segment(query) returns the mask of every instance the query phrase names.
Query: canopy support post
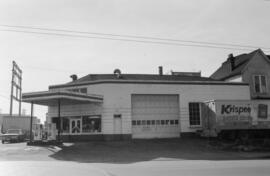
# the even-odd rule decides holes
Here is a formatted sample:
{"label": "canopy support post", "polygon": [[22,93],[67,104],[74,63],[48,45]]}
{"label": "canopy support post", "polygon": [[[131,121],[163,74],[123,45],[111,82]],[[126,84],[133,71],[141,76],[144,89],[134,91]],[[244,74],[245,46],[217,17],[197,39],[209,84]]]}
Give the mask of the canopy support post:
{"label": "canopy support post", "polygon": [[62,122],[61,113],[61,101],[62,100],[58,99],[58,115],[59,123],[58,136],[58,140],[61,141],[62,126],[63,126]]}
{"label": "canopy support post", "polygon": [[33,122],[33,102],[31,102],[31,111],[30,124],[30,144],[32,143],[33,133],[32,135],[32,130],[33,126],[32,128]]}

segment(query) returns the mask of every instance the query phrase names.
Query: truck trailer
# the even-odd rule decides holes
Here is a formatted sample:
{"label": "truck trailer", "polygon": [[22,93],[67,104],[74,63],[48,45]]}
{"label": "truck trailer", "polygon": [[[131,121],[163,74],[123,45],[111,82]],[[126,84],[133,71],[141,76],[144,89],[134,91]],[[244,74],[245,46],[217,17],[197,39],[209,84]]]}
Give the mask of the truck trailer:
{"label": "truck trailer", "polygon": [[[5,133],[10,129],[21,129],[26,136],[28,139],[30,135],[30,121],[31,117],[29,116],[21,115],[23,116],[13,115],[1,114],[3,115],[0,115],[2,120],[1,123],[1,133]],[[40,123],[38,118],[34,116],[33,119],[33,125],[36,124]]]}
{"label": "truck trailer", "polygon": [[269,113],[270,104],[270,100],[211,100],[201,104],[202,108],[201,114],[202,118],[202,126],[201,135],[207,137],[218,137],[225,138],[234,139],[241,138],[239,139],[256,138],[270,138],[270,117]]}

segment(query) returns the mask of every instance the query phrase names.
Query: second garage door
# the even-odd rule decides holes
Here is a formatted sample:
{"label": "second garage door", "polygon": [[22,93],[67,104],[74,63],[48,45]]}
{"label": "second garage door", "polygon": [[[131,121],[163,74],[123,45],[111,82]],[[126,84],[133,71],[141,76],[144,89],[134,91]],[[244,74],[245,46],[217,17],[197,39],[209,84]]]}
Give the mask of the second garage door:
{"label": "second garage door", "polygon": [[180,136],[179,113],[179,95],[149,95],[133,94],[131,98],[132,104],[132,138],[172,138]]}

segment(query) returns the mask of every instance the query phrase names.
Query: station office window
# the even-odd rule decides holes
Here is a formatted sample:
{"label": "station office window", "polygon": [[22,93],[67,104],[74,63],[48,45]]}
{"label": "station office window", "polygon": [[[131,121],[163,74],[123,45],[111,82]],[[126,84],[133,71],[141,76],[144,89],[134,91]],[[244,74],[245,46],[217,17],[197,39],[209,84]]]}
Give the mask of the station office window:
{"label": "station office window", "polygon": [[87,133],[94,133],[101,132],[101,117],[99,116],[83,116],[82,119],[82,132]]}
{"label": "station office window", "polygon": [[200,124],[200,103],[196,102],[190,102],[189,105],[189,116],[190,126],[200,126],[201,122]]}
{"label": "station office window", "polygon": [[68,89],[68,91],[82,93],[87,93],[87,88],[77,88],[73,89]]}
{"label": "station office window", "polygon": [[[62,132],[65,133],[69,133],[69,118],[67,117],[61,117],[62,127]],[[52,123],[55,123],[56,125],[57,130],[61,129],[60,128],[60,122],[59,117],[52,117]]]}
{"label": "station office window", "polygon": [[264,75],[255,75],[254,78],[254,84],[255,92],[258,93],[266,93],[267,91],[266,80],[266,76]]}

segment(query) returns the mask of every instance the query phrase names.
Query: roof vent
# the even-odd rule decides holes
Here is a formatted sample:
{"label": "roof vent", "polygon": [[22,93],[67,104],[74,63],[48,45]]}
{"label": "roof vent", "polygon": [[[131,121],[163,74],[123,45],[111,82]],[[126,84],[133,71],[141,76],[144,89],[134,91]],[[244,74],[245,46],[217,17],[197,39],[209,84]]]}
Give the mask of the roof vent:
{"label": "roof vent", "polygon": [[197,72],[177,72],[171,71],[172,76],[173,75],[182,76],[194,76],[201,77],[201,71]]}
{"label": "roof vent", "polygon": [[76,81],[78,77],[76,76],[78,75],[74,74],[70,76],[72,79],[72,81]]}
{"label": "roof vent", "polygon": [[118,79],[121,78],[121,73],[120,69],[115,69],[113,73],[114,73],[114,76],[115,74]]}

